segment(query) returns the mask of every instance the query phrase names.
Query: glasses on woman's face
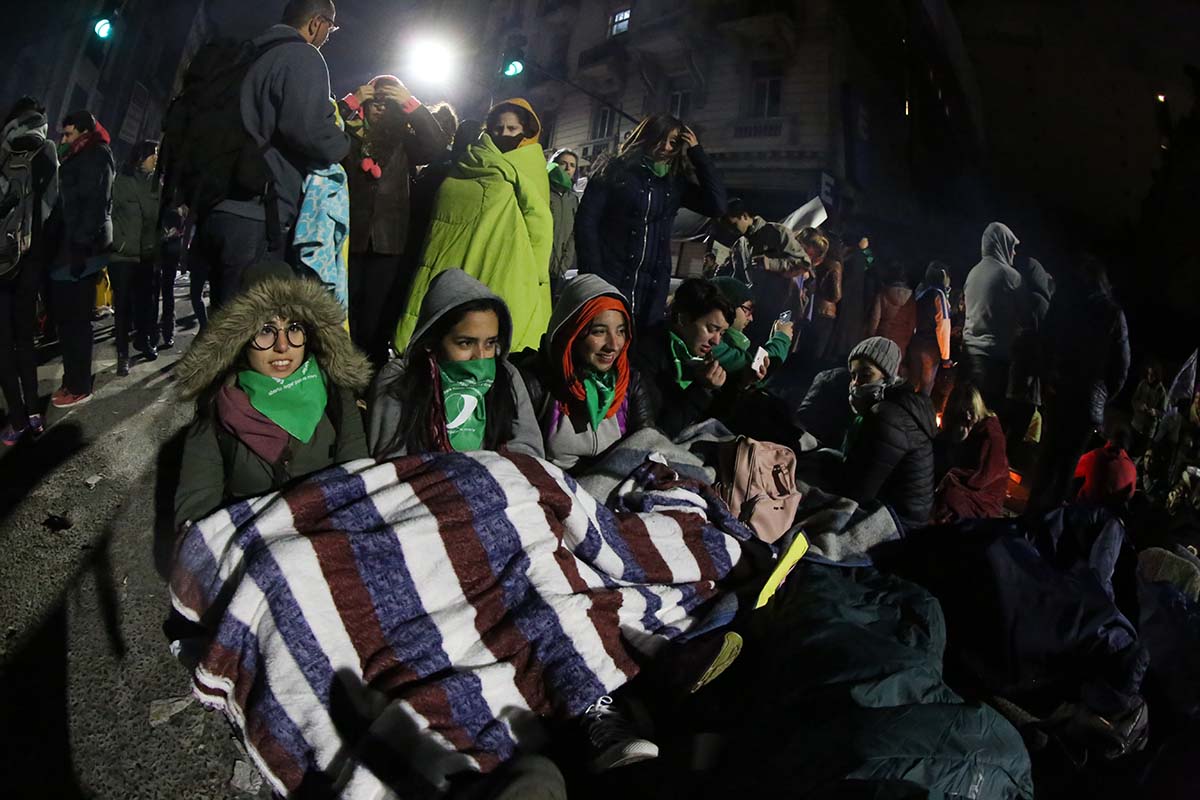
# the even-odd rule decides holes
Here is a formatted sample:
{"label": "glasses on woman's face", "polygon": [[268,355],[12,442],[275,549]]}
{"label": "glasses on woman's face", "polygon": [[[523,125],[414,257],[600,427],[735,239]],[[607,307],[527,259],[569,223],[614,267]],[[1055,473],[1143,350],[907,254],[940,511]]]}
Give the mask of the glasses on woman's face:
{"label": "glasses on woman's face", "polygon": [[296,348],[304,346],[306,342],[306,330],[303,324],[299,322],[291,322],[283,330],[270,323],[264,325],[251,341],[251,345],[255,350],[266,351],[275,347],[281,332],[285,335],[286,340],[290,346]]}

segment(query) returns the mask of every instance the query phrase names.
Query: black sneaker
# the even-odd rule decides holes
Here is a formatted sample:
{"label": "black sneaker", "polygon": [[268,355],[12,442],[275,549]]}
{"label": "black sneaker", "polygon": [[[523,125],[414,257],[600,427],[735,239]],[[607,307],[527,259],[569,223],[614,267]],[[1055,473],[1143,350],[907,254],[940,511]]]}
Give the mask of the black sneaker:
{"label": "black sneaker", "polygon": [[174,336],[164,336],[158,348],[159,350],[168,349],[172,349],[174,346]]}
{"label": "black sneaker", "polygon": [[587,732],[593,753],[590,765],[593,772],[600,772],[655,758],[660,754],[656,744],[639,736],[627,718],[614,707],[612,697],[604,695],[586,709],[581,721]]}

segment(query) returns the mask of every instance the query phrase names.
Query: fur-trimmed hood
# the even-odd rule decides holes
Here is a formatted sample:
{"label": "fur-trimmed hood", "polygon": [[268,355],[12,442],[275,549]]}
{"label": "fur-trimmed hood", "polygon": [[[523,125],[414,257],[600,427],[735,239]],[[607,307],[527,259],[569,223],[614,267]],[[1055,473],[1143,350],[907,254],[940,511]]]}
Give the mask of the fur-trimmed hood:
{"label": "fur-trimmed hood", "polygon": [[183,399],[192,399],[226,376],[250,341],[264,323],[275,317],[301,321],[310,325],[309,340],[319,365],[332,385],[358,393],[363,392],[373,379],[373,368],[366,356],[354,347],[343,327],[345,312],[338,302],[323,285],[315,281],[298,278],[273,277],[255,284],[212,315],[209,325],[178,363],[174,372],[179,394]]}

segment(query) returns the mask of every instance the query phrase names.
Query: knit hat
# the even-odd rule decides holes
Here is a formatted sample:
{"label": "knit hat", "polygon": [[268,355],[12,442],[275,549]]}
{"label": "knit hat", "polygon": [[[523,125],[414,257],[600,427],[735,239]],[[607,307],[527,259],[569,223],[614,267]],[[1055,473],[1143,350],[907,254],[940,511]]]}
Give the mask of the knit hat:
{"label": "knit hat", "polygon": [[732,277],[719,277],[713,279],[712,283],[718,288],[721,293],[735,308],[752,299],[751,289],[747,285]]}
{"label": "knit hat", "polygon": [[901,359],[901,354],[899,346],[891,340],[884,337],[877,336],[862,340],[851,352],[846,365],[858,358],[865,359],[882,371],[890,382],[894,382],[897,378]]}

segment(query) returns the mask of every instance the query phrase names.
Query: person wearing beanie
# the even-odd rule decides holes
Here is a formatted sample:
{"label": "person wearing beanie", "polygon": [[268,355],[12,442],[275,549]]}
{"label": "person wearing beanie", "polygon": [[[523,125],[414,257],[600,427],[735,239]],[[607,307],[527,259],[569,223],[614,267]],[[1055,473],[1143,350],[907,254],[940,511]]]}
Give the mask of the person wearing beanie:
{"label": "person wearing beanie", "polygon": [[343,163],[347,172],[350,197],[349,313],[351,339],[379,367],[387,360],[388,348],[413,276],[403,261],[410,234],[410,178],[413,170],[444,155],[450,138],[430,110],[421,104],[397,77],[381,74],[340,100],[340,111],[351,136],[350,150]]}
{"label": "person wearing beanie", "polygon": [[928,523],[933,505],[934,485],[933,439],[937,431],[936,417],[930,400],[899,379],[900,349],[896,343],[882,337],[871,337],[855,345],[847,362],[850,374],[849,403],[855,415],[847,435],[837,492],[861,504],[879,501],[891,507],[905,526],[919,527]]}
{"label": "person wearing beanie", "polygon": [[[735,318],[732,324],[713,351],[713,357],[728,373],[739,374],[752,364],[756,350],[746,332],[748,326],[753,322],[755,314],[755,301],[751,287],[733,277],[717,277],[712,282],[735,309]],[[772,325],[770,338],[761,346],[767,352],[768,366],[783,364],[791,349],[793,329],[793,322],[777,320]]]}
{"label": "person wearing beanie", "polygon": [[196,401],[196,416],[187,431],[175,504],[177,525],[199,520],[233,500],[265,494],[327,467],[368,456],[362,421],[355,399],[370,383],[372,368],[366,357],[354,348],[342,325],[345,315],[339,302],[317,281],[295,277],[286,262],[266,262],[250,267],[243,276],[245,290],[213,315],[208,326],[174,368],[181,398]]}
{"label": "person wearing beanie", "polygon": [[513,98],[494,105],[485,121],[483,133],[466,145],[464,155],[454,164],[436,194],[428,232],[404,311],[394,337],[396,352],[405,352],[419,323],[422,304],[434,278],[448,270],[461,270],[484,285],[503,300],[512,313],[512,346],[517,349],[537,346],[549,320],[551,308],[549,267],[553,245],[553,221],[550,209],[550,189],[546,162],[539,142],[542,126],[527,99]]}
{"label": "person wearing beanie", "polygon": [[115,173],[115,163],[110,147],[111,138],[104,126],[88,111],[75,111],[63,118],[60,150],[59,195],[47,225],[47,240],[58,242],[57,253],[52,259],[49,270],[52,304],[62,350],[64,371],[62,386],[51,396],[54,407],[65,408],[88,402],[92,397],[92,313],[97,275],[107,266],[112,242],[112,189]]}
{"label": "person wearing beanie", "polygon": [[625,436],[654,424],[655,413],[640,375],[628,362],[633,335],[628,302],[617,290],[597,275],[581,275],[568,282],[554,307],[549,328],[539,350],[527,349],[511,358],[523,378],[544,439],[547,460],[568,471],[585,468]]}

